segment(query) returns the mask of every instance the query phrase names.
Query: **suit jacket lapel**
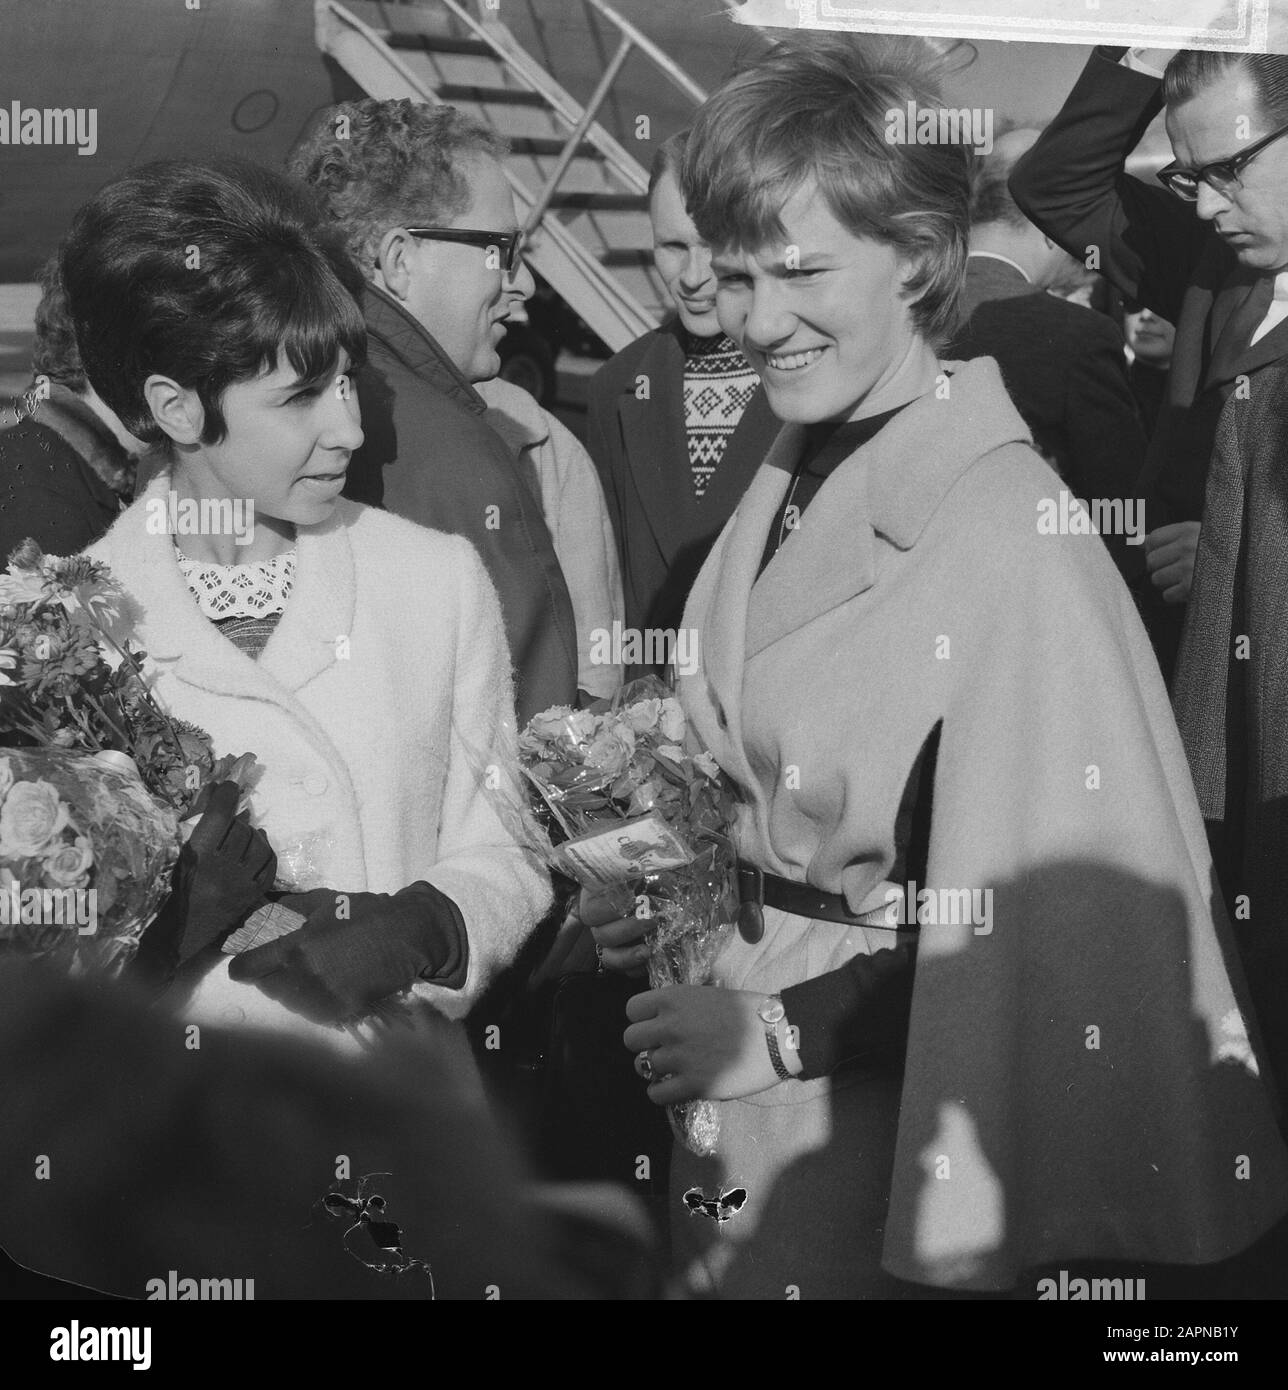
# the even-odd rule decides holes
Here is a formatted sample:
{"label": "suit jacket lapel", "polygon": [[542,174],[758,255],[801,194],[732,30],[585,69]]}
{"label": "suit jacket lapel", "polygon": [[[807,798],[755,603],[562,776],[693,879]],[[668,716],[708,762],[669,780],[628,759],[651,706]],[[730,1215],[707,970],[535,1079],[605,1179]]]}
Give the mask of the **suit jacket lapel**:
{"label": "suit jacket lapel", "polygon": [[1254,344],[1247,347],[1237,360],[1235,375],[1252,373],[1288,355],[1288,318],[1279,323]]}
{"label": "suit jacket lapel", "polygon": [[1249,344],[1251,337],[1269,309],[1273,292],[1273,280],[1269,277],[1249,278],[1245,276],[1223,287],[1212,309],[1212,354],[1204,382],[1205,389],[1221,385],[1272,361],[1282,354],[1285,340],[1278,326],[1254,345]]}
{"label": "suit jacket lapel", "polygon": [[667,461],[688,458],[683,401],[683,351],[674,332],[661,333],[640,361],[637,375],[648,377],[649,399],[638,399],[633,384],[618,398],[618,411],[624,452],[650,527],[667,564],[673,564],[687,537],[684,519],[691,494],[680,491],[677,478],[666,466]]}
{"label": "suit jacket lapel", "polygon": [[698,522],[710,524],[710,518],[730,515],[738,504],[781,429],[783,424],[773,415],[762,387],[757,386],[727,444],[725,453],[704,496],[695,508]]}

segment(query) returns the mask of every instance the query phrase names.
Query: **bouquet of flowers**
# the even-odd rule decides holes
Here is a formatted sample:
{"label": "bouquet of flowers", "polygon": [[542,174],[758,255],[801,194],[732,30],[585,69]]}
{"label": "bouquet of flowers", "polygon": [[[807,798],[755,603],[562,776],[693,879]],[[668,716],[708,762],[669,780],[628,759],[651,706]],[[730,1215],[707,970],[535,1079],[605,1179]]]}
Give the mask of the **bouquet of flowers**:
{"label": "bouquet of flowers", "polygon": [[[629,683],[612,698],[580,711],[558,706],[533,717],[519,738],[520,766],[534,794],[522,838],[548,865],[586,887],[637,881],[637,914],[649,918],[650,985],[710,984],[716,958],[732,930],[737,908],[736,856],[730,834],[734,794],[710,752],[693,749],[682,708],[664,683],[652,675]],[[715,1102],[702,1101],[671,1107],[672,1125],[681,1141],[696,1154],[713,1152],[719,1127]]]}
{"label": "bouquet of flowers", "polygon": [[[9,570],[0,577],[0,745],[11,749],[0,775],[0,883],[21,920],[0,925],[0,940],[31,954],[69,956],[76,969],[92,964],[119,971],[168,893],[169,877],[184,834],[204,808],[210,786],[229,778],[244,787],[255,763],[252,755],[216,758],[206,731],[167,716],[156,703],[142,671],[143,652],[115,640],[110,627],[123,599],[105,564],[85,557],[48,557],[30,540],[11,555]],[[81,923],[69,934],[64,923],[35,922],[37,902],[22,895],[28,889],[46,894],[64,889],[95,894],[94,924]],[[60,911],[58,905],[43,897],[37,906]]]}

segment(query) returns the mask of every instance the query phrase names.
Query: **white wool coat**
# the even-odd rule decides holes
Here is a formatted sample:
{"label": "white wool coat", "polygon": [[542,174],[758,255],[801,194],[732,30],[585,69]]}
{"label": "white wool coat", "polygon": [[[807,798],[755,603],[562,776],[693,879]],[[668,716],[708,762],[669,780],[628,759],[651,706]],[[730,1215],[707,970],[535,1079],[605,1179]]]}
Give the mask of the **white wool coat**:
{"label": "white wool coat", "polygon": [[[713,1164],[677,1156],[676,1183],[745,1185],[749,1202],[718,1234],[678,1214],[677,1247],[706,1243],[706,1264],[730,1296],[891,1296],[888,1274],[919,1283],[982,1290],[1010,1288],[1025,1269],[1070,1258],[1205,1263],[1244,1249],[1288,1207],[1288,1164],[1241,1020],[1241,982],[1183,752],[1157,665],[1128,593],[1097,535],[1041,535],[1038,507],[1061,483],[1033,451],[992,359],[945,365],[940,389],[912,403],[830,475],[763,574],[756,576],[767,532],[787,489],[804,431],[786,426],[699,575],[684,620],[700,634],[700,669],[678,687],[696,733],[745,792],[739,851],[765,869],[846,897],[855,912],[881,905],[888,880],[899,880],[910,774],[933,729],[940,728],[924,889],[991,893],[989,921],[922,925],[903,1080],[851,1068],[721,1105],[721,1152]],[[722,983],[772,993],[892,944],[890,931],[817,922],[769,909],[761,942],[731,941],[717,966]]]}
{"label": "white wool coat", "polygon": [[[328,522],[298,529],[295,584],[277,627],[258,661],[243,653],[201,613],[176,563],[172,537],[149,525],[149,503],[165,502],[170,476],[160,474],[88,554],[109,564],[127,599],[117,631],[147,651],[145,669],[163,708],[209,732],[216,754],[254,752],[263,772],[249,799],[253,816],[303,886],[390,893],[423,878],[451,897],[462,913],[469,939],[468,976],[460,991],[418,982],[413,991],[453,1018],[465,1014],[497,971],[513,958],[552,900],[547,874],[514,841],[497,814],[487,768],[510,778],[514,765],[514,709],[509,656],[496,593],[470,543],[342,498]],[[284,1029],[338,1041],[348,1035],[304,1021],[248,984],[230,981],[225,961],[206,977],[188,1009],[194,1021]]]}

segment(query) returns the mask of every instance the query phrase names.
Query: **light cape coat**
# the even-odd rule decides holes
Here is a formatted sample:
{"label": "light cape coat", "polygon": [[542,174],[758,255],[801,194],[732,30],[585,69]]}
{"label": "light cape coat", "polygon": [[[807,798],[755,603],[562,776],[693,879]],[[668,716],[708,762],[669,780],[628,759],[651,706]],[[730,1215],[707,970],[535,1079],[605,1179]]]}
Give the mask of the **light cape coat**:
{"label": "light cape coat", "polygon": [[[904,1080],[848,1070],[721,1105],[721,1151],[713,1163],[677,1153],[674,1184],[747,1186],[748,1204],[717,1236],[681,1215],[675,1232],[683,1259],[698,1253],[728,1296],[881,1296],[898,1279],[958,1289],[1000,1291],[1043,1261],[1088,1258],[1203,1263],[1245,1248],[1288,1207],[1288,1164],[1245,1031],[1226,960],[1233,957],[1185,760],[1159,672],[1128,593],[1097,535],[1040,535],[1037,509],[1061,484],[1033,450],[992,359],[944,365],[939,389],[909,405],[829,477],[758,581],[757,566],[805,432],[786,426],[695,582],[684,621],[699,633],[700,669],[678,685],[695,733],[743,789],[739,851],[765,869],[845,897],[854,912],[878,907],[902,872],[909,779],[934,729],[940,728],[925,888],[991,892],[987,923],[922,924]],[[765,937],[753,946],[735,936],[717,966],[729,986],[772,993],[894,943],[891,931],[810,921],[767,908]]]}
{"label": "light cape coat", "polygon": [[[450,1017],[461,1017],[525,939],[552,901],[548,876],[516,844],[497,816],[486,769],[508,778],[515,764],[513,686],[498,599],[471,544],[342,498],[326,523],[297,529],[297,574],[282,617],[258,661],[247,656],[202,615],[176,563],[173,538],[159,526],[171,482],[163,473],[86,554],[107,562],[127,598],[115,635],[128,637],[147,652],[145,671],[163,708],[209,732],[216,755],[254,752],[263,771],[250,796],[251,815],[279,852],[279,876],[295,875],[301,886],[392,893],[422,878],[448,895],[462,912],[469,939],[468,976],[460,991],[418,982],[413,990]],[[223,962],[204,979],[187,1010],[194,1021],[275,1028],[342,1042],[346,1034],[305,1021],[249,984],[231,981]]]}

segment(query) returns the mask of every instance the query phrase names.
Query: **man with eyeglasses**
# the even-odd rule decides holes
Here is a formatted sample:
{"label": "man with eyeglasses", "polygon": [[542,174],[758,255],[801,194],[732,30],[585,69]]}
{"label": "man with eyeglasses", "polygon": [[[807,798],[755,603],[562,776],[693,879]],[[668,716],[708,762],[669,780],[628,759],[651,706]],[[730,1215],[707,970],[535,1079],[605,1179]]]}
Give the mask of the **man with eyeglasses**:
{"label": "man with eyeglasses", "polygon": [[552,705],[573,703],[580,688],[594,695],[610,694],[621,672],[588,664],[589,633],[620,616],[620,583],[612,534],[595,468],[572,435],[519,387],[497,380],[507,323],[535,286],[523,250],[513,194],[502,165],[507,142],[450,107],[367,99],[332,107],[291,160],[291,170],[314,188],[366,277],[367,364],[355,374],[366,442],[352,457],[344,493],[430,527],[465,535],[479,552],[499,593],[516,672],[516,707],[521,722]]}
{"label": "man with eyeglasses", "polygon": [[[1218,417],[1228,397],[1248,389],[1256,373],[1288,354],[1288,144],[1288,56],[1099,48],[1095,51],[1063,108],[1013,174],[1011,189],[1022,210],[1052,238],[1106,277],[1127,297],[1177,326],[1169,385],[1138,486],[1146,502],[1148,584],[1140,585],[1141,604],[1166,676],[1172,676],[1190,586]],[[1162,105],[1175,158],[1150,185],[1126,174],[1127,160]]]}
{"label": "man with eyeglasses", "polygon": [[[1143,604],[1165,670],[1174,662],[1173,703],[1274,1078],[1286,1102],[1288,1091],[1288,582],[1288,138],[1288,56],[1134,50],[1118,61],[1105,49],[1096,51],[1060,114],[1012,177],[1015,198],[1045,231],[1080,256],[1096,250],[1098,266],[1126,295],[1177,325],[1168,387],[1140,483],[1147,502],[1148,562],[1154,592],[1172,607],[1170,624]],[[1158,109],[1161,97],[1175,159],[1157,174],[1161,189],[1126,176],[1125,160]]]}

